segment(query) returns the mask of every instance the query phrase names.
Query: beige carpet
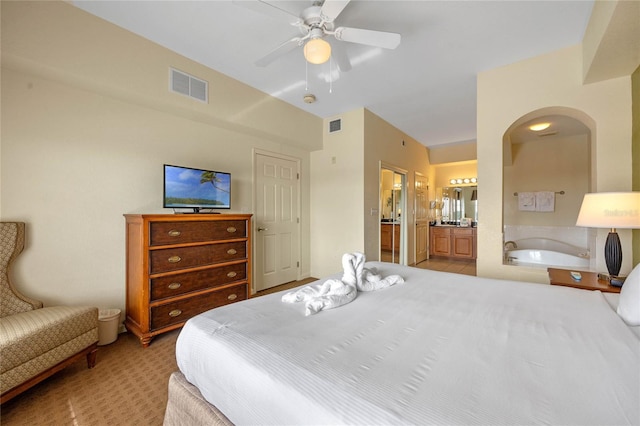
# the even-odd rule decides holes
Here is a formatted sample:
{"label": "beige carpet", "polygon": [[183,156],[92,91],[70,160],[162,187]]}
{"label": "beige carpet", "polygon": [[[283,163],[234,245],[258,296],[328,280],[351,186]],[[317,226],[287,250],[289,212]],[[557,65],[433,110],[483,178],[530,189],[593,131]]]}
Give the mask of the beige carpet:
{"label": "beige carpet", "polygon": [[155,338],[147,349],[143,349],[136,337],[130,334],[120,334],[116,342],[99,348],[96,366],[92,370],[87,369],[85,361],[76,363],[1,406],[0,422],[3,426],[20,425],[162,425],[167,396],[167,386],[170,373],[176,370],[175,347],[178,330]]}
{"label": "beige carpet", "polygon": [[[148,348],[143,349],[136,337],[128,333],[121,334],[113,344],[99,347],[96,366],[92,370],[87,369],[85,360],[78,362],[25,392],[0,407],[0,422],[1,426],[28,425],[71,425],[88,426],[115,425],[119,426],[134,425],[162,425],[167,398],[167,387],[170,374],[177,369],[175,357],[175,345],[179,330],[155,337]],[[262,295],[283,290],[310,282],[316,279],[309,279],[280,286],[258,293]]]}

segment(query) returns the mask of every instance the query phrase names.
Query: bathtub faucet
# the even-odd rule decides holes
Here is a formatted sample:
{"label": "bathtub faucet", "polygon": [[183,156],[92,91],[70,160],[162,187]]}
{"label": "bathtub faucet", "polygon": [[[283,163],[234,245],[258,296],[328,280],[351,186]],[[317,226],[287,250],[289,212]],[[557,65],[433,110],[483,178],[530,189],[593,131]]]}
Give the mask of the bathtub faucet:
{"label": "bathtub faucet", "polygon": [[508,241],[504,243],[504,247],[506,251],[507,250],[509,249],[509,245],[512,245],[511,249],[517,249],[517,244],[513,241]]}

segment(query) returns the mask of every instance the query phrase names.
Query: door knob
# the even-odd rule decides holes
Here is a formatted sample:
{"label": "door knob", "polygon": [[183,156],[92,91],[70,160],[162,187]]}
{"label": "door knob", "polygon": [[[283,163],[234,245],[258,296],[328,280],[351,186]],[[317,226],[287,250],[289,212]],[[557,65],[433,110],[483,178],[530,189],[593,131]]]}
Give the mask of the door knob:
{"label": "door knob", "polygon": [[264,228],[258,227],[257,230],[260,231],[264,231],[268,230],[268,228]]}

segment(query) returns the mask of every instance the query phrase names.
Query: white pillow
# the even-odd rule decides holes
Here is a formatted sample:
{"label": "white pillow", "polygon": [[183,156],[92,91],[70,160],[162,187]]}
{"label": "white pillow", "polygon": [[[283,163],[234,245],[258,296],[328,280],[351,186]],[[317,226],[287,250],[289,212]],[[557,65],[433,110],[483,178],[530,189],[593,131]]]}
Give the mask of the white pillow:
{"label": "white pillow", "polygon": [[618,315],[629,325],[634,326],[640,325],[640,264],[638,264],[631,272],[626,279],[622,288],[620,294],[617,310]]}

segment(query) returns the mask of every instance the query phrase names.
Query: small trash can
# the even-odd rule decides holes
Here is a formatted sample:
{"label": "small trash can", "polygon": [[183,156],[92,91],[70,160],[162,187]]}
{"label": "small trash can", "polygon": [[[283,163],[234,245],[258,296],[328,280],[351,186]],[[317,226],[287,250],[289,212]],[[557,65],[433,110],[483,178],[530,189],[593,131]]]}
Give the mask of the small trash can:
{"label": "small trash can", "polygon": [[98,345],[100,346],[112,343],[117,339],[121,309],[106,309],[104,310],[99,310],[99,318],[98,328],[99,338]]}

